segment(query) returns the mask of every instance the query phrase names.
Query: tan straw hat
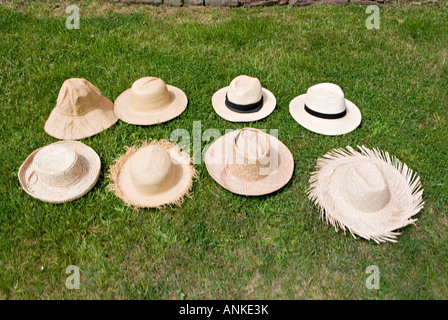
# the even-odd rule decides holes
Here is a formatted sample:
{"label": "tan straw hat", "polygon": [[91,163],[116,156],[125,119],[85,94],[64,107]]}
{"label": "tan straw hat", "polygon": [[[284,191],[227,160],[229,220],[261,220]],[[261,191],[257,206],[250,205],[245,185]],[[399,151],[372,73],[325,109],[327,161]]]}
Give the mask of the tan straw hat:
{"label": "tan straw hat", "polygon": [[212,101],[213,107],[219,116],[229,121],[236,122],[245,122],[256,121],[264,118],[273,112],[276,106],[276,98],[270,91],[262,87],[259,79],[244,75],[240,75],[232,80],[229,86],[222,88],[213,94]]}
{"label": "tan straw hat", "polygon": [[345,98],[342,90],[338,85],[331,83],[321,83],[313,86],[308,89],[306,94],[302,94],[291,101],[289,107],[291,114],[296,121],[305,128],[314,132],[326,135],[339,135],[347,133],[357,128],[361,121],[361,112],[355,104]]}
{"label": "tan straw hat", "polygon": [[411,218],[423,208],[424,203],[422,199],[423,192],[419,178],[408,166],[386,152],[359,146],[360,153],[351,147],[344,149],[336,149],[328,153],[317,161],[316,168],[310,179],[309,197],[321,210],[322,218],[324,218],[338,230],[339,226],[344,232],[347,228],[353,236],[358,235],[368,240],[373,240],[378,243],[387,241],[396,242],[398,233],[393,231],[413,223],[417,220]]}
{"label": "tan straw hat", "polygon": [[55,203],[60,203],[72,201],[85,195],[96,183],[100,174],[101,162],[99,157],[93,149],[82,143],[77,141],[59,141],[36,150],[29,155],[18,171],[18,176],[21,186],[27,193],[33,197],[46,202]]}
{"label": "tan straw hat", "polygon": [[207,169],[212,178],[225,188],[234,193],[249,196],[256,196],[268,194],[278,190],[288,183],[292,176],[294,168],[294,163],[292,155],[288,148],[276,138],[259,130],[251,128],[246,128],[234,131],[227,134],[218,139],[210,146],[205,155],[205,161]]}
{"label": "tan straw hat", "polygon": [[59,139],[70,139],[74,140],[81,139],[94,135],[112,126],[118,119],[113,111],[113,104],[110,100],[103,96],[100,90],[87,80],[78,78],[72,78],[65,81],[60,90],[57,100],[57,105],[52,111],[45,124],[45,131],[50,135]]}
{"label": "tan straw hat", "polygon": [[180,115],[186,109],[188,102],[186,94],[180,89],[170,85],[166,85],[162,79],[154,77],[144,77],[134,82],[131,88],[126,90],[115,100],[114,107],[115,114],[123,121],[131,124],[142,125],[151,125],[168,121]]}
{"label": "tan straw hat", "polygon": [[193,179],[197,176],[195,170],[191,164],[191,159],[186,153],[181,151],[177,145],[167,140],[154,141],[148,142],[143,142],[142,147],[131,146],[124,155],[118,158],[110,168],[110,173],[109,177],[112,181],[108,188],[126,203],[135,207],[159,207],[172,204],[180,205],[183,201],[184,197],[188,195],[193,183]]}

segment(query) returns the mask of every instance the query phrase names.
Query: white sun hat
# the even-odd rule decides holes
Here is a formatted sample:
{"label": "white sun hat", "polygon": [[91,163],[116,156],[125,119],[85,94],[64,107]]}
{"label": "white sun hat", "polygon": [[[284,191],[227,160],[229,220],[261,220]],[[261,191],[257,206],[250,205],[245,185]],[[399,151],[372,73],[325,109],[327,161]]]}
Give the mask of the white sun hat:
{"label": "white sun hat", "polygon": [[276,98],[270,91],[262,87],[259,79],[244,75],[240,75],[232,80],[229,86],[222,88],[213,94],[212,105],[217,114],[228,121],[237,122],[245,122],[256,121],[264,118],[273,112],[276,106]]}
{"label": "white sun hat", "polygon": [[66,80],[63,84],[58,95],[56,107],[52,111],[45,124],[44,130],[50,135],[59,139],[77,140],[92,136],[112,126],[118,119],[114,113],[112,101],[102,95],[101,91],[94,85],[85,79],[79,78],[72,78]]}
{"label": "white sun hat", "polygon": [[166,122],[180,115],[186,108],[188,104],[188,100],[186,94],[179,88],[166,84],[162,79],[155,77],[144,77],[135,81],[130,89],[128,89],[118,96],[114,103],[114,113],[123,121],[131,124],[142,125],[151,125]]}
{"label": "white sun hat", "polygon": [[59,203],[68,202],[79,198],[86,194],[96,183],[100,174],[101,162],[99,157],[94,150],[81,142],[73,141],[59,141],[36,150],[30,154],[21,166],[18,172],[18,176],[21,186],[27,193],[33,197],[46,202],[55,203]]}
{"label": "white sun hat", "polygon": [[341,135],[352,131],[358,127],[361,122],[361,113],[358,107],[352,102],[345,98],[342,90],[338,85],[331,83],[321,83],[313,86],[308,89],[306,94],[303,94],[295,98],[290,102],[289,109],[291,114],[296,121],[305,128],[314,132],[326,135]]}
{"label": "white sun hat", "polygon": [[144,207],[151,208],[174,204],[179,206],[183,201],[185,196],[189,196],[189,192],[193,183],[193,178],[197,177],[196,171],[191,164],[191,159],[189,155],[179,149],[177,145],[167,140],[155,140],[148,142],[143,142],[142,147],[131,146],[124,155],[118,158],[110,168],[110,173],[109,177],[112,181],[108,188],[126,203],[135,207]]}
{"label": "white sun hat", "polygon": [[233,131],[219,138],[210,146],[205,155],[205,161],[207,169],[212,178],[222,186],[233,193],[250,196],[258,196],[268,194],[277,191],[288,183],[292,176],[294,168],[294,161],[291,153],[287,147],[275,137],[264,132],[253,128],[244,128],[244,129]]}
{"label": "white sun hat", "polygon": [[334,226],[337,231],[339,227],[344,230],[348,229],[353,236],[358,235],[368,240],[373,240],[378,243],[388,241],[395,242],[399,233],[394,231],[413,223],[418,219],[412,219],[423,207],[424,203],[422,199],[423,190],[421,186],[420,179],[408,166],[386,152],[359,146],[360,153],[351,147],[344,149],[336,149],[328,153],[317,161],[316,168],[310,179],[309,197],[321,210],[322,218]]}

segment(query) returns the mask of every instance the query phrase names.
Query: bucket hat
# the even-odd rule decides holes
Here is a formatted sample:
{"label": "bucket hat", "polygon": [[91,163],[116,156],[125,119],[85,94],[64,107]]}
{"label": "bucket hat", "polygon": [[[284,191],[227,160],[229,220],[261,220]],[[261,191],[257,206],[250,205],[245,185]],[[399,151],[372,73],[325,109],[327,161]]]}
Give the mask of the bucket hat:
{"label": "bucket hat", "polygon": [[63,84],[58,95],[56,107],[52,111],[44,126],[45,131],[52,136],[59,139],[77,140],[92,136],[112,126],[118,119],[114,113],[112,101],[102,95],[101,91],[94,85],[85,79],[79,78],[72,78],[66,80]]}
{"label": "bucket hat", "polygon": [[101,162],[99,157],[93,149],[82,143],[77,141],[59,141],[36,150],[30,154],[21,166],[18,172],[18,176],[21,186],[27,193],[33,197],[46,202],[55,203],[59,203],[68,202],[79,198],[86,194],[96,183],[100,174]]}
{"label": "bucket hat", "polygon": [[294,163],[292,155],[288,148],[280,141],[275,137],[264,132],[253,128],[244,128],[229,133],[219,138],[210,146],[205,155],[205,161],[207,169],[212,178],[227,190],[237,194],[251,196],[256,196],[268,194],[278,190],[288,183],[292,176],[294,168]]}
{"label": "bucket hat", "polygon": [[127,123],[139,125],[151,125],[166,122],[178,116],[186,109],[188,102],[186,94],[180,89],[171,85],[167,85],[162,79],[155,77],[144,77],[135,81],[130,89],[128,89],[118,96],[114,103],[114,112],[121,120]]}
{"label": "bucket hat", "polygon": [[237,122],[245,122],[256,121],[264,118],[273,112],[276,106],[276,98],[270,91],[262,87],[259,79],[245,75],[240,75],[232,80],[229,86],[222,88],[215,92],[212,98],[212,105],[217,114],[228,121]]}
{"label": "bucket hat", "polygon": [[424,203],[422,199],[423,190],[421,186],[420,179],[408,166],[386,152],[361,146],[359,152],[351,147],[333,150],[317,160],[316,170],[310,177],[309,199],[319,207],[323,218],[337,229],[340,228],[344,231],[348,229],[353,236],[358,235],[368,240],[373,240],[378,243],[387,241],[396,242],[399,233],[394,231],[413,223],[418,219],[412,219],[423,207]]}
{"label": "bucket hat", "polygon": [[185,152],[181,151],[177,145],[167,140],[153,140],[149,142],[143,142],[142,146],[138,147],[135,144],[128,148],[126,153],[118,158],[110,168],[110,172],[109,177],[112,182],[109,186],[109,190],[113,191],[116,195],[126,203],[135,207],[160,207],[171,204],[180,205],[186,196],[188,196],[193,183],[193,178],[197,177],[196,171],[191,164],[191,158]]}
{"label": "bucket hat", "polygon": [[358,127],[361,121],[361,113],[358,107],[352,102],[345,98],[342,90],[338,85],[331,83],[321,83],[312,86],[308,89],[306,94],[303,94],[295,98],[290,102],[289,109],[292,116],[298,123],[307,129],[314,132],[326,135],[341,135],[352,131]]}

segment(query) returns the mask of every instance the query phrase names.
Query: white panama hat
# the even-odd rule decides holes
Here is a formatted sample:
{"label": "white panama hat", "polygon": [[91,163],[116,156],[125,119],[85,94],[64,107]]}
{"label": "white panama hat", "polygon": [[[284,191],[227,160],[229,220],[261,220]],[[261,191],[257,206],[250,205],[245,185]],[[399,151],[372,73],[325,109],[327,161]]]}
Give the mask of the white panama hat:
{"label": "white panama hat", "polygon": [[92,136],[108,128],[118,121],[118,117],[114,114],[112,101],[102,95],[101,91],[94,85],[85,79],[79,78],[70,78],[65,81],[62,86],[58,95],[56,108],[55,106],[45,124],[44,130],[50,135],[59,139],[77,140]]}
{"label": "white panama hat", "polygon": [[205,155],[205,161],[207,169],[212,178],[227,190],[237,194],[251,196],[258,196],[268,194],[277,191],[288,183],[292,176],[294,168],[294,161],[290,150],[280,141],[275,137],[264,132],[253,128],[243,128],[229,133],[219,138],[210,146]]}
{"label": "white panama hat", "polygon": [[317,160],[316,169],[310,179],[309,197],[321,210],[322,218],[334,226],[337,231],[339,227],[344,230],[348,229],[353,236],[358,235],[368,240],[373,240],[378,243],[388,241],[395,242],[399,233],[393,231],[416,222],[411,217],[417,214],[423,207],[424,203],[422,199],[423,190],[421,186],[420,179],[409,167],[387,153],[376,149],[372,150],[362,146],[359,152],[350,147],[343,149],[335,149]]}
{"label": "white panama hat", "polygon": [[290,102],[289,109],[291,114],[296,121],[305,128],[314,132],[326,135],[341,135],[352,131],[358,127],[361,122],[361,113],[358,107],[352,102],[345,98],[342,90],[338,85],[331,83],[321,83],[312,86],[308,89],[306,94],[303,94],[295,98]]}
{"label": "white panama hat", "polygon": [[114,103],[114,112],[121,120],[127,123],[139,125],[151,125],[166,122],[180,115],[186,108],[188,104],[188,99],[185,93],[179,88],[166,84],[162,79],[155,77],[144,77],[135,81],[130,89],[128,89],[118,96]]}
{"label": "white panama hat", "polygon": [[21,186],[29,195],[40,200],[51,203],[59,203],[68,202],[79,198],[86,194],[96,183],[100,174],[101,162],[99,157],[93,149],[82,143],[77,141],[59,141],[36,150],[30,154],[21,166],[18,172],[18,176]]}
{"label": "white panama hat", "polygon": [[191,159],[185,152],[181,151],[177,145],[167,140],[155,140],[148,142],[144,142],[141,147],[132,146],[128,148],[126,153],[118,158],[110,168],[110,172],[109,177],[112,181],[108,188],[126,203],[132,206],[137,207],[157,208],[172,204],[179,205],[183,202],[185,196],[189,196],[189,192],[193,183],[193,178],[197,177],[197,173],[191,164]]}
{"label": "white panama hat", "polygon": [[272,92],[262,87],[259,79],[244,75],[240,75],[232,80],[229,86],[222,88],[214,93],[212,100],[213,107],[217,114],[226,120],[234,122],[245,122],[256,121],[265,118],[273,112],[276,106],[276,99]]}

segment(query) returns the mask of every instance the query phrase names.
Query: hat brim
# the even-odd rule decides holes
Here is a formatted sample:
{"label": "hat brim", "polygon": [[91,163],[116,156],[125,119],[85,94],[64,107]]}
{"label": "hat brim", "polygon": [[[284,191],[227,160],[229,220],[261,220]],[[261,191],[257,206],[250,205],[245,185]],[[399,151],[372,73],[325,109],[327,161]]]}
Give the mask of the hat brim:
{"label": "hat brim", "polygon": [[[129,148],[125,155],[121,156],[110,169],[110,178],[112,181],[110,188],[117,196],[130,206],[149,208],[156,208],[171,204],[180,205],[183,201],[184,197],[188,195],[193,183],[193,178],[197,176],[193,167],[190,163],[191,159],[187,154],[181,151],[172,143],[166,140],[160,141],[153,141],[138,148],[133,146]],[[142,192],[135,187],[131,180],[130,163],[129,159],[139,150],[149,145],[155,144],[161,146],[167,150],[171,157],[175,174],[172,184],[167,190],[153,194],[147,194]]]}
{"label": "hat brim", "polygon": [[215,92],[212,98],[212,104],[214,109],[218,115],[226,120],[233,122],[248,122],[260,120],[266,117],[271,114],[274,110],[276,106],[276,99],[274,95],[268,89],[262,88],[263,101],[263,105],[259,111],[251,113],[240,113],[230,110],[225,104],[226,95],[229,87],[227,86]]}
{"label": "hat brim", "polygon": [[29,155],[19,169],[18,176],[21,187],[31,196],[42,201],[52,203],[62,203],[72,201],[81,197],[91,190],[96,183],[99,177],[101,166],[101,162],[97,153],[90,147],[80,142],[74,141],[61,141],[53,143],[64,145],[74,150],[77,155],[82,167],[82,174],[78,181],[74,184],[64,188],[58,188],[47,185],[38,179],[34,169],[33,162],[35,156],[42,148],[37,149]]}
{"label": "hat brim", "polygon": [[309,114],[305,109],[306,94],[302,94],[291,101],[289,107],[290,112],[294,119],[301,125],[307,129],[314,132],[325,135],[340,135],[348,133],[357,128],[361,122],[361,113],[358,107],[352,102],[345,98],[346,110],[346,115],[339,119],[323,119]]}
{"label": "hat brim", "polygon": [[78,116],[74,116],[60,113],[57,108],[54,108],[46,122],[44,128],[47,133],[52,136],[59,139],[77,140],[92,136],[108,128],[118,121],[118,119],[113,110],[113,102],[103,96],[94,108],[83,115]]}
{"label": "hat brim", "polygon": [[188,99],[185,93],[181,89],[167,84],[167,88],[170,96],[170,101],[167,105],[155,110],[149,110],[144,112],[133,110],[131,107],[131,89],[128,89],[118,96],[114,103],[114,111],[118,118],[127,123],[138,125],[152,125],[165,122],[173,119],[180,115],[186,108],[188,104]]}
{"label": "hat brim", "polygon": [[208,171],[212,178],[219,184],[226,189],[237,194],[249,196],[259,196],[272,193],[280,189],[288,183],[292,176],[294,169],[294,162],[293,157],[289,149],[280,141],[271,135],[269,135],[271,150],[271,154],[278,154],[278,165],[275,171],[258,181],[244,181],[230,175],[225,169],[226,155],[233,147],[233,140],[240,130],[236,130],[225,135],[216,140],[209,148],[205,155],[205,163]]}
{"label": "hat brim", "polygon": [[[358,235],[368,240],[379,242],[389,241],[396,242],[396,238],[399,233],[393,231],[413,223],[417,220],[410,218],[420,211],[423,205],[421,185],[418,176],[404,164],[397,159],[389,156],[389,154],[375,149],[371,150],[365,147],[359,147],[361,153],[348,146],[347,150],[334,150],[318,160],[316,165],[317,171],[312,174],[310,181],[309,198],[320,207],[322,216],[337,229],[349,230],[352,235]],[[343,198],[337,185],[343,175],[347,166],[352,166],[363,161],[374,162],[384,175],[390,194],[390,199],[387,205],[378,211],[365,213],[358,210],[351,204],[341,200]]]}

